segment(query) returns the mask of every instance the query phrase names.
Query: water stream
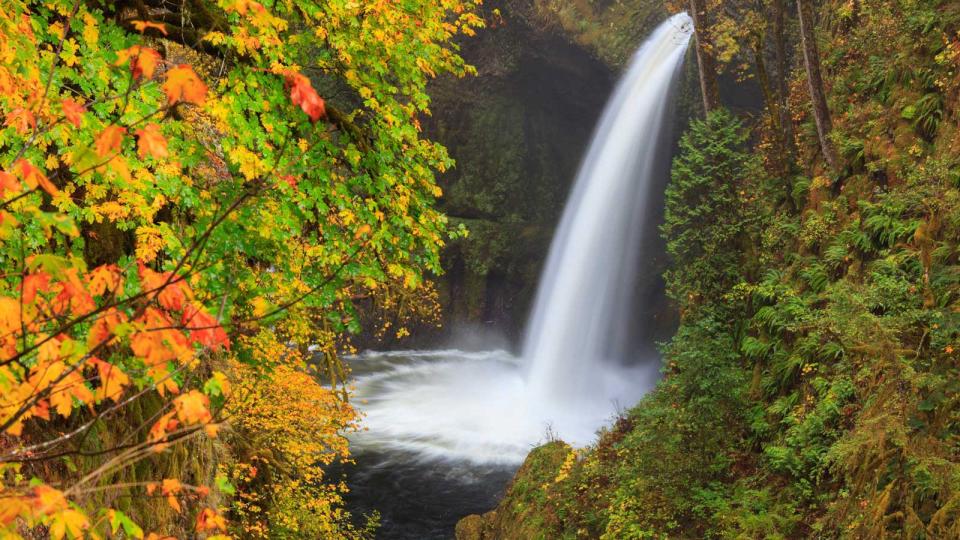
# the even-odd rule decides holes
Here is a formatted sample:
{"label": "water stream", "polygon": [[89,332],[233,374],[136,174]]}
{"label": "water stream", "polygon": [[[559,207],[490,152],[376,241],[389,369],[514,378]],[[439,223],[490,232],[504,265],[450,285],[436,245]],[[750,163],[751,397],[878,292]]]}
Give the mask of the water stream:
{"label": "water stream", "polygon": [[535,444],[555,435],[575,445],[589,445],[598,429],[640,398],[656,381],[660,360],[653,355],[641,356],[631,346],[631,292],[642,256],[639,250],[648,198],[652,196],[656,166],[670,147],[664,133],[674,83],[693,28],[687,14],[678,14],[660,25],[635,55],[606,108],[582,166],[552,244],[520,358],[503,351],[466,352],[459,350],[369,352],[350,359],[356,382],[355,401],[365,415],[366,431],[352,438],[358,465],[349,475],[354,492],[350,502],[362,510],[377,508],[384,514],[383,538],[451,538],[453,523],[464,514],[489,509],[511,473]]}

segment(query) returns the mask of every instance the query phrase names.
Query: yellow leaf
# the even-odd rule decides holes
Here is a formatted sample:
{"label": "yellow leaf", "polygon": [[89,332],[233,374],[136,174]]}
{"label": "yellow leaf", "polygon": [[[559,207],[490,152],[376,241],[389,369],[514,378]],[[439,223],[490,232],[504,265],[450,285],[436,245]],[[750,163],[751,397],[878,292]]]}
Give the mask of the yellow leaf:
{"label": "yellow leaf", "polygon": [[83,530],[89,527],[89,522],[86,516],[80,512],[72,509],[67,509],[53,516],[49,531],[50,536],[55,540],[62,539],[66,534],[71,538],[82,538]]}

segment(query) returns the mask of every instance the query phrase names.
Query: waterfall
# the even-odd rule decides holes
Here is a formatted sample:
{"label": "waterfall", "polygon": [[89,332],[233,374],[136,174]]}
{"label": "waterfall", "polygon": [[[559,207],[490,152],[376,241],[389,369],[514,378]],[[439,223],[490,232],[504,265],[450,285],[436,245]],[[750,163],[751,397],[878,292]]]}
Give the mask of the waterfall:
{"label": "waterfall", "polygon": [[622,398],[605,377],[626,359],[628,339],[633,286],[641,256],[639,252],[646,204],[651,194],[656,166],[670,146],[663,135],[675,76],[684,57],[692,29],[692,20],[683,12],[662,23],[636,53],[603,114],[553,240],[532,313],[523,350],[531,399],[541,411],[557,411],[599,397],[611,400]]}
{"label": "waterfall", "polygon": [[645,214],[658,163],[663,164],[669,147],[663,132],[671,109],[670,92],[692,31],[691,18],[681,13],[662,24],[636,54],[606,109],[574,187],[553,244],[536,301],[522,359],[501,351],[466,352],[461,350],[367,352],[350,360],[356,383],[355,399],[364,415],[367,430],[351,438],[360,451],[471,463],[519,463],[547,429],[575,446],[590,444],[597,430],[616,412],[614,404],[625,407],[634,404],[657,379],[655,362],[640,363],[629,357],[630,315]]}

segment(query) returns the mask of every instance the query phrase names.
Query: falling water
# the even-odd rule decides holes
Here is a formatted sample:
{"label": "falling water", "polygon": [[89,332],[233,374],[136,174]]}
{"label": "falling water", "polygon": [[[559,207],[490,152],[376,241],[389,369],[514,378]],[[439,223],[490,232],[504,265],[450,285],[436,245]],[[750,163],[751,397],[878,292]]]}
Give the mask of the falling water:
{"label": "falling water", "polygon": [[353,438],[358,447],[373,454],[413,456],[424,459],[440,458],[450,463],[517,464],[548,429],[574,445],[589,444],[600,427],[621,407],[634,404],[656,379],[656,365],[639,363],[627,354],[629,309],[637,271],[646,203],[652,189],[656,164],[667,149],[662,132],[668,116],[672,83],[682,61],[692,29],[689,16],[680,13],[662,24],[639,50],[608,105],[578,177],[551,249],[521,359],[501,351],[470,353],[456,350],[368,353],[352,359],[358,398],[368,431]]}
{"label": "falling water", "polygon": [[683,12],[663,23],[639,50],[607,106],[580,171],[552,245],[535,304],[522,355],[527,364],[530,395],[541,411],[561,411],[565,408],[579,407],[582,400],[627,398],[607,380],[624,361],[628,350],[631,295],[641,255],[638,251],[642,237],[645,210],[658,160],[667,147],[662,136],[675,74],[682,61],[691,32],[691,19]]}

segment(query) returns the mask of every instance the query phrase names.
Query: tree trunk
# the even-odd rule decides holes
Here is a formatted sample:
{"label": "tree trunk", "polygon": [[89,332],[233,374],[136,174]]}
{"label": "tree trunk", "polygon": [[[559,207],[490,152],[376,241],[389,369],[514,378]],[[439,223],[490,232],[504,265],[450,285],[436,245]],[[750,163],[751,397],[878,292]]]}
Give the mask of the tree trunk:
{"label": "tree trunk", "polygon": [[797,0],[803,51],[811,100],[819,141],[824,158],[828,165],[835,173],[838,169],[838,160],[834,149],[829,137],[832,127],[829,110],[827,104],[821,72],[819,54],[814,33],[813,11],[809,0]]}
{"label": "tree trunk", "polygon": [[717,66],[713,51],[713,46],[705,20],[706,14],[706,8],[703,0],[690,0],[690,11],[694,22],[696,50],[704,109],[706,115],[719,106],[719,92],[717,78]]}
{"label": "tree trunk", "polygon": [[752,46],[754,57],[757,80],[763,94],[769,117],[770,127],[777,149],[773,158],[778,173],[785,177],[790,163],[789,158],[788,146],[782,125],[783,118],[780,105],[779,97],[771,85],[764,57],[764,43],[762,35],[755,35],[752,41]]}
{"label": "tree trunk", "polygon": [[789,90],[787,82],[789,76],[789,72],[786,49],[785,24],[786,7],[783,0],[774,0],[774,42],[776,61],[778,98],[781,118],[780,122],[788,158],[792,164],[795,154],[795,144],[792,119],[789,109]]}

